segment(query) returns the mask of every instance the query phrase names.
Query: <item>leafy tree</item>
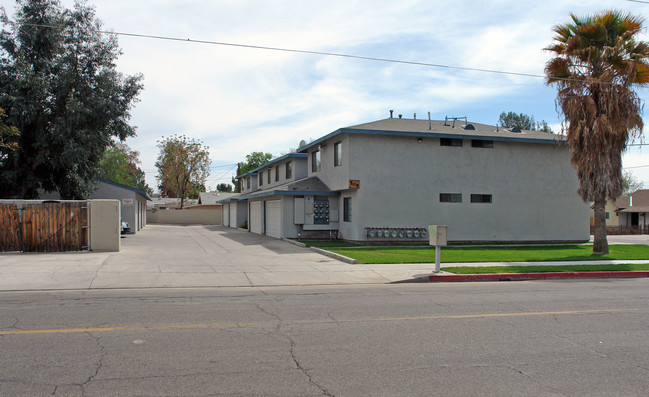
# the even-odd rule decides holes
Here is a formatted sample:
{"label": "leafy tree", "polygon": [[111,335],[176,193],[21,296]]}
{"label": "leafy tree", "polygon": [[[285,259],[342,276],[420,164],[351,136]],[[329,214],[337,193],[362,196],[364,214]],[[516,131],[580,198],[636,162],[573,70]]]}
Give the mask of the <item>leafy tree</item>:
{"label": "leafy tree", "polygon": [[[271,153],[253,152],[246,156],[246,161],[239,164],[239,168],[236,176],[242,175],[252,170],[262,166],[268,163],[272,160],[273,156]],[[240,187],[238,181],[233,178],[232,181],[237,187],[237,191],[240,191]]]}
{"label": "leafy tree", "polygon": [[217,191],[220,192],[225,192],[230,193],[233,191],[233,187],[231,184],[221,183],[217,185]]}
{"label": "leafy tree", "polygon": [[139,159],[139,152],[133,150],[127,145],[123,143],[116,143],[112,146],[107,148],[99,164],[98,175],[100,177],[145,191],[150,195],[154,192],[148,185],[145,180],[145,172],[137,165],[141,163]]}
{"label": "leafy tree", "polygon": [[545,120],[543,120],[540,122],[535,122],[534,117],[523,113],[518,114],[510,111],[511,112],[502,112],[499,117],[499,124],[504,127],[509,128],[517,127],[523,130],[535,130],[552,133],[551,129]]}
{"label": "leafy tree", "polygon": [[117,72],[115,62],[120,53],[115,35],[99,33],[102,23],[95,18],[94,8],[78,1],[72,9],[62,9],[59,0],[18,0],[14,21],[10,20],[2,7],[0,19],[4,27],[0,37],[0,106],[7,111],[7,124],[15,126],[20,133],[16,150],[9,153],[0,166],[0,197],[37,198],[40,190],[59,192],[63,199],[84,198],[92,191],[98,164],[112,136],[122,140],[135,134],[135,129],[128,124],[130,110],[142,88],[140,76],[125,76]]}
{"label": "leafy tree", "polygon": [[641,116],[642,102],[632,88],[649,84],[649,47],[646,42],[636,41],[635,37],[642,29],[643,19],[616,11],[606,11],[582,18],[571,14],[572,22],[555,26],[555,42],[547,48],[555,56],[545,65],[547,84],[555,85],[558,91],[557,101],[567,125],[567,138],[571,151],[571,162],[576,168],[579,181],[578,193],[584,201],[594,201],[594,234],[593,254],[605,254],[609,253],[606,235],[605,204],[607,199],[614,200],[623,192],[623,185],[621,156],[629,141],[642,133],[643,123]]}
{"label": "leafy tree", "polygon": [[14,151],[17,149],[18,145],[17,139],[20,134],[18,130],[14,127],[8,126],[2,121],[6,116],[4,109],[0,108],[0,166],[2,166],[4,160],[8,157],[9,153]]}
{"label": "leafy tree", "polygon": [[643,187],[643,183],[639,180],[629,171],[624,171],[622,176],[623,182],[623,196],[630,196],[635,192]]}
{"label": "leafy tree", "polygon": [[183,201],[187,198],[198,198],[198,193],[205,190],[205,182],[209,174],[209,167],[211,163],[209,156],[209,147],[204,147],[202,143],[184,136],[175,136],[164,138],[158,141],[159,155],[155,165],[158,169],[159,190],[163,196],[181,198],[181,208],[185,207]]}

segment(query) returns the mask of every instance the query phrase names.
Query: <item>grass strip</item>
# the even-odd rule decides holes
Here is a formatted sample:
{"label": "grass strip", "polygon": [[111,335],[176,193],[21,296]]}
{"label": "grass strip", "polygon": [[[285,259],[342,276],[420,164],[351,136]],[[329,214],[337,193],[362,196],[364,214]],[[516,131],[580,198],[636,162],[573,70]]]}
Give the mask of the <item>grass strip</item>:
{"label": "grass strip", "polygon": [[[609,245],[609,255],[592,255],[592,246],[584,245],[555,245],[553,246],[501,247],[444,247],[441,251],[441,263],[476,262],[528,262],[561,261],[608,260],[638,260],[649,259],[649,245]],[[434,263],[435,251],[434,247],[357,247],[355,248],[330,248],[331,251],[357,260],[359,264],[426,263]]]}
{"label": "grass strip", "polygon": [[649,270],[649,264],[618,264],[616,265],[568,265],[546,266],[500,266],[478,267],[463,266],[461,267],[446,267],[442,270],[456,274],[478,274],[501,273],[534,273],[557,272],[577,272],[600,271],[636,271]]}

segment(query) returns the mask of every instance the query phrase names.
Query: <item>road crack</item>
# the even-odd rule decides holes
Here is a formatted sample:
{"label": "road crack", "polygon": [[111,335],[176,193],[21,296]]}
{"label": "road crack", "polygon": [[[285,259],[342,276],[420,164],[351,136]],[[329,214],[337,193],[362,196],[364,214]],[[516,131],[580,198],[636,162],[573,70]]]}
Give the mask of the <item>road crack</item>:
{"label": "road crack", "polygon": [[310,369],[303,366],[296,354],[296,350],[297,344],[293,338],[288,332],[284,330],[284,323],[281,317],[277,314],[273,313],[257,304],[256,307],[262,312],[276,319],[277,321],[274,332],[289,342],[289,351],[290,357],[296,369],[305,376],[310,384],[319,389],[323,396],[333,397],[334,395],[329,392],[326,388],[315,381],[310,373]]}
{"label": "road crack", "polygon": [[96,364],[94,372],[82,383],[79,385],[81,388],[81,394],[82,396],[86,393],[85,387],[90,383],[97,377],[101,369],[103,368],[104,360],[107,356],[107,352],[106,352],[105,348],[101,342],[101,338],[92,334],[90,331],[86,333],[93,338],[99,349],[100,354]]}

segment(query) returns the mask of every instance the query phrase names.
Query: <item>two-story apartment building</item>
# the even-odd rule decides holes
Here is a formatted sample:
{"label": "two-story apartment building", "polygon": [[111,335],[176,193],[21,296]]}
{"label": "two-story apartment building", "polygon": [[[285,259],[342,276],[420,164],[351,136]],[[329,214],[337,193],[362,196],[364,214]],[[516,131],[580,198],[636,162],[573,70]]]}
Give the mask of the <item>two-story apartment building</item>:
{"label": "two-story apartment building", "polygon": [[[576,194],[578,183],[569,159],[569,149],[561,136],[535,131],[511,130],[473,123],[388,118],[383,120],[340,129],[298,148],[297,153],[282,157],[241,177],[246,188],[238,200],[247,200],[249,231],[287,238],[337,236],[348,240],[361,241],[415,240],[428,241],[426,225],[439,224],[448,225],[448,236],[450,241],[586,241],[589,237],[589,208]],[[295,174],[291,179],[278,177],[287,161],[295,161]],[[305,166],[305,172],[298,175],[298,168]]]}

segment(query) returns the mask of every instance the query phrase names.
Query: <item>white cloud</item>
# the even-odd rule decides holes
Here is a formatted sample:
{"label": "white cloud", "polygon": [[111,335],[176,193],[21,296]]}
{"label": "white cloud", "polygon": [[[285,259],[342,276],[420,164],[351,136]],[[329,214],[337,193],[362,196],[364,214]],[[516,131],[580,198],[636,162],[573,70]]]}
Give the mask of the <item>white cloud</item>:
{"label": "white cloud", "polygon": [[[297,145],[300,139],[317,138],[338,128],[387,117],[389,108],[410,118],[414,112],[422,119],[429,110],[435,118],[463,113],[484,122],[494,122],[502,110],[523,111],[555,123],[553,91],[543,87],[542,79],[338,58],[214,45],[119,36],[124,53],[117,64],[125,74],[144,73],[145,90],[133,112],[133,123],[138,126],[138,137],[126,142],[140,152],[149,183],[154,186],[156,138],[184,132],[209,144],[213,162],[232,165],[254,150],[278,155]],[[576,0],[533,3],[508,0],[473,1],[375,0],[220,0],[216,1],[192,0],[90,0],[96,5],[98,18],[114,31],[234,43],[352,54],[438,64],[541,74],[548,55],[541,50],[552,41],[552,25],[569,21],[569,11],[583,14],[611,7],[610,1],[598,0],[586,2]],[[647,8],[630,2],[616,2],[616,7],[642,14]],[[9,10],[13,10],[13,1],[0,0]],[[73,0],[64,0],[63,5],[71,8]]]}

